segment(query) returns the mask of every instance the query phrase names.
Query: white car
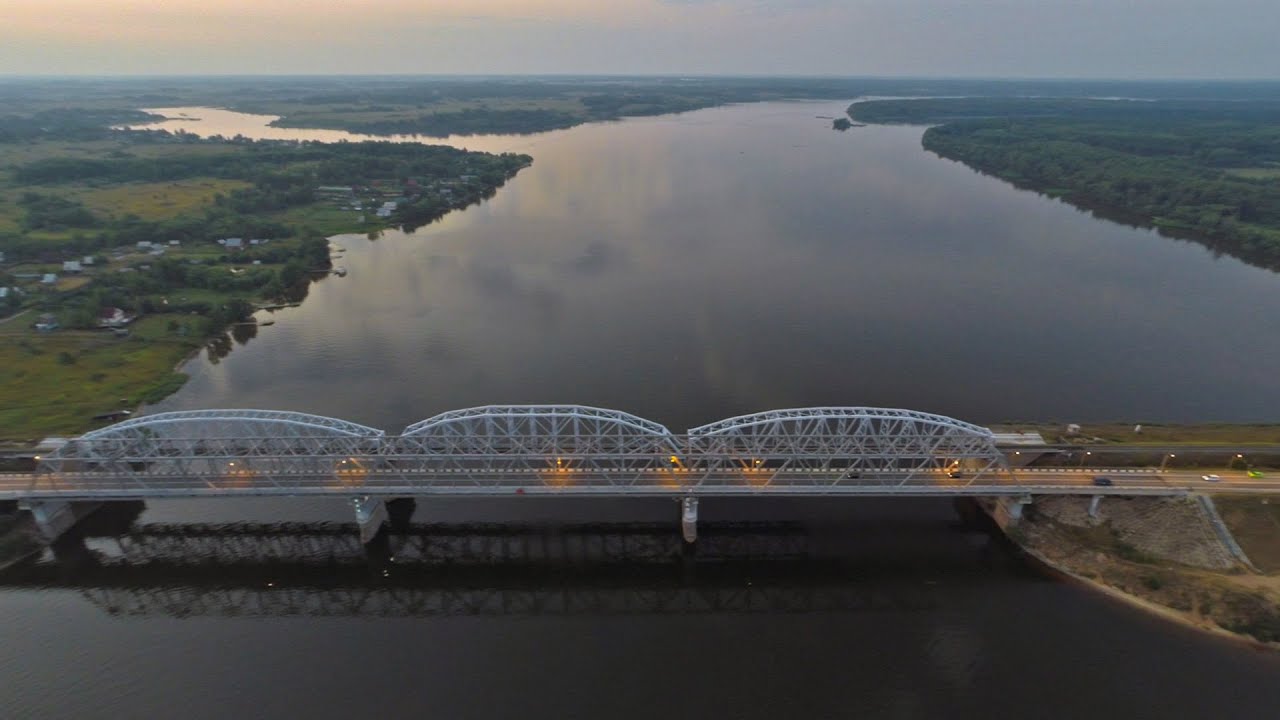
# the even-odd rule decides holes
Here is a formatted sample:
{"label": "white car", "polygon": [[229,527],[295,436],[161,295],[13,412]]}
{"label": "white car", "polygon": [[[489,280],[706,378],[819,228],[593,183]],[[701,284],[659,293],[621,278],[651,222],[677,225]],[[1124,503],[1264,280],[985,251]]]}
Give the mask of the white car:
{"label": "white car", "polygon": [[1202,475],[1202,480],[1210,482],[1217,482],[1221,479],[1219,475],[1213,474],[1206,475]]}

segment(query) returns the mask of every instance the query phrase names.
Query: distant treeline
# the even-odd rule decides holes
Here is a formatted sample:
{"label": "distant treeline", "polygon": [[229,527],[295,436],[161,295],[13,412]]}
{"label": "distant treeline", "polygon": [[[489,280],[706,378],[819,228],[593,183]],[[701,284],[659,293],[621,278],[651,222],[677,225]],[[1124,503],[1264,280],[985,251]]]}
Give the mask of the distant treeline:
{"label": "distant treeline", "polygon": [[111,133],[110,126],[160,119],[145,112],[134,110],[105,110],[70,108],[55,108],[27,114],[0,114],[0,144],[13,144],[44,140],[60,140],[81,141],[107,138]]}
{"label": "distant treeline", "polygon": [[1107,216],[1153,226],[1175,236],[1193,239],[1257,265],[1280,270],[1280,104],[1269,102],[1216,102],[1194,101],[1142,102],[1093,100],[968,98],[857,103],[850,108],[850,116],[863,122],[944,123],[926,130],[922,141],[926,149],[1022,187],[1043,192]]}

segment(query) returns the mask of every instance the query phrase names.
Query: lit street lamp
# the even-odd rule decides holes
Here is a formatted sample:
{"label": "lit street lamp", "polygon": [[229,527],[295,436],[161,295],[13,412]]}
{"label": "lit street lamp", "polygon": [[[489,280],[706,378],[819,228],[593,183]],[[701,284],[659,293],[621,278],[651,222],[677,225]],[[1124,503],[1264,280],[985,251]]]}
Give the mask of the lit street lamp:
{"label": "lit street lamp", "polygon": [[1176,455],[1172,453],[1167,453],[1162,460],[1159,471],[1162,473],[1165,471],[1166,464],[1169,459],[1176,457]]}

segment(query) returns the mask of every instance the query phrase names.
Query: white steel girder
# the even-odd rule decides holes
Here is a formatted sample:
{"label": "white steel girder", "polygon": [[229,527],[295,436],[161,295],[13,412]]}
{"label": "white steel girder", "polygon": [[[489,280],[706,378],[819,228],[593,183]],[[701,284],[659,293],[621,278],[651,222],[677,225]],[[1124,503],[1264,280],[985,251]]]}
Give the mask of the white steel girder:
{"label": "white steel girder", "polygon": [[624,412],[577,405],[493,406],[446,412],[407,427],[401,435],[388,437],[380,430],[321,416],[261,410],[212,410],[165,413],[139,417],[85,434],[42,460],[30,487],[30,496],[303,494],[502,494],[523,491],[571,494],[748,494],[772,492],[835,494],[879,488],[963,487],[983,485],[1008,469],[988,429],[946,417],[907,410],[857,407],[830,407],[778,410],[730,418],[676,435],[662,425]]}

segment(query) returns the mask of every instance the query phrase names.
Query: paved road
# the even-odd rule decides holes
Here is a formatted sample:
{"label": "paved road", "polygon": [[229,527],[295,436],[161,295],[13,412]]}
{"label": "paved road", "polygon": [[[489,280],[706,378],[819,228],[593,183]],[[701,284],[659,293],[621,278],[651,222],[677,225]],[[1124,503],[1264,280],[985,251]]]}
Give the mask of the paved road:
{"label": "paved road", "polygon": [[[1177,495],[1189,492],[1280,493],[1280,477],[1249,478],[1244,471],[1220,471],[1218,481],[1205,481],[1199,473],[1117,468],[1039,468],[1015,470],[1013,475],[952,478],[941,472],[836,478],[799,469],[701,477],[670,470],[610,478],[564,471],[525,470],[480,477],[467,472],[362,471],[333,474],[261,475],[247,472],[203,477],[157,475],[115,477],[92,473],[61,473],[37,477],[27,473],[0,474],[0,499],[47,498],[88,499],[236,496],[394,496],[439,495],[499,496],[524,495],[569,496],[758,496],[762,495],[947,496],[1044,494],[1098,495]],[[1112,484],[1099,487],[1094,477],[1106,476]]]}

